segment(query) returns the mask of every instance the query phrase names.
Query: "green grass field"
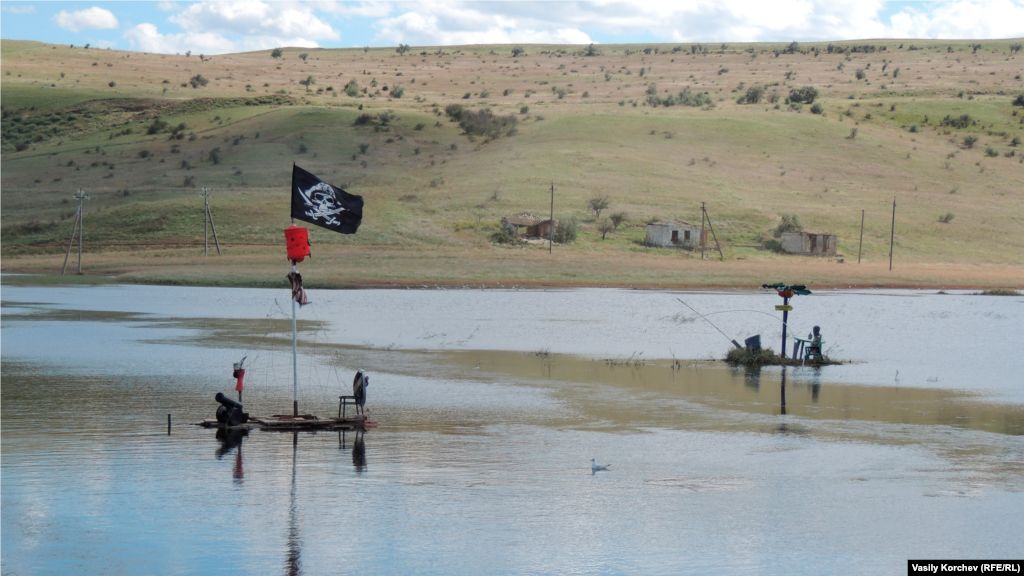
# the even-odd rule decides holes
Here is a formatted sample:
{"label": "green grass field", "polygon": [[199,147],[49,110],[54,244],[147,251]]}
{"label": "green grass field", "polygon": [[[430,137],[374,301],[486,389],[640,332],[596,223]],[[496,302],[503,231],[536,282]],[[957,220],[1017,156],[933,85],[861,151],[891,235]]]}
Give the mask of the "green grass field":
{"label": "green grass field", "polygon": [[[601,46],[602,55],[582,57],[577,46],[526,46],[526,56],[512,57],[510,46],[415,49],[402,57],[393,50],[287,50],[281,60],[259,51],[204,59],[2,41],[2,267],[5,272],[59,272],[78,205],[70,199],[77,188],[85,190],[86,273],[128,281],[244,285],[276,284],[284,257],[282,230],[288,223],[290,169],[293,162],[366,199],[363,225],[353,237],[312,230],[314,261],[306,268],[314,281],[330,286],[447,283],[673,286],[744,285],[790,279],[836,286],[1023,286],[1024,276],[1024,107],[1012,104],[1023,91],[1024,58],[1011,41],[981,42],[868,41],[801,46],[790,54],[787,45]],[[547,215],[554,185],[556,218],[578,217],[582,223],[579,239],[548,254],[547,247],[492,245],[501,216],[524,211]],[[700,221],[700,204],[705,201],[726,261],[701,260],[698,253],[644,246],[645,223],[657,218]],[[797,214],[807,231],[838,234],[843,262],[773,253],[762,248],[783,213]],[[470,137],[443,112],[450,103],[516,117],[515,135]],[[202,186],[212,188],[212,208],[224,256],[203,258]],[[665,98],[685,88],[704,93],[711,106],[651,106],[648,91]],[[815,86],[822,114],[786,101],[790,89]],[[603,240],[597,227],[613,212],[625,212],[625,222]],[[894,271],[887,271],[893,198],[897,200]],[[598,220],[585,201],[607,195],[611,205]],[[754,85],[765,89],[757,104],[736,103]],[[865,214],[862,265],[856,265],[862,209]],[[196,89],[188,81],[198,73],[210,82]],[[361,89],[355,98],[343,90],[354,79]],[[840,48],[866,45],[875,52],[848,52]],[[364,113],[375,117],[367,126],[355,122]],[[389,97],[397,84],[405,88],[402,98]]]}

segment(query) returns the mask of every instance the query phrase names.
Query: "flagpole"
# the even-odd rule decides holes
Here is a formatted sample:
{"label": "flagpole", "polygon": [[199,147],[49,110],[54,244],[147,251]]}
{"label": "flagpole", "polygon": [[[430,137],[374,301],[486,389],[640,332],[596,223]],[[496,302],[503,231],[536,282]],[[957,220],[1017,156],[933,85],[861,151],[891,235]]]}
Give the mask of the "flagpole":
{"label": "flagpole", "polygon": [[[293,355],[293,416],[298,416],[297,389],[297,342],[296,319],[296,301],[293,293],[292,302],[292,333]],[[293,261],[291,268],[291,273],[298,273]],[[291,224],[294,226],[294,217]]]}

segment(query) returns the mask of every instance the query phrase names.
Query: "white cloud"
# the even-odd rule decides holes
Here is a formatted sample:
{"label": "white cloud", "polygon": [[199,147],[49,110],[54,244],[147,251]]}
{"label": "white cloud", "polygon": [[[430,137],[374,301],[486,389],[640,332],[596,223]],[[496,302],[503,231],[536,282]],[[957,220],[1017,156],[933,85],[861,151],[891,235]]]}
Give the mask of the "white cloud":
{"label": "white cloud", "polygon": [[145,52],[169,54],[191,52],[195,54],[224,54],[268,49],[278,47],[318,47],[316,40],[300,37],[248,36],[235,41],[227,38],[221,34],[210,32],[189,32],[173,34],[161,34],[155,25],[146,23],[134,27],[126,32],[124,36],[133,47]]}
{"label": "white cloud", "polygon": [[[650,0],[643,2],[600,0],[589,2],[499,1],[346,2],[335,0],[284,1],[256,0],[208,0],[182,6],[171,0],[163,0],[160,9],[173,12],[168,21],[181,27],[181,32],[161,34],[154,24],[137,25],[124,35],[133,46],[146,51],[169,53],[188,51],[215,54],[289,46],[316,47],[324,42],[336,46],[342,35],[326,20],[373,19],[374,44],[449,45],[474,44],[588,44],[596,37],[609,42],[637,42],[638,37],[655,42],[726,42],[848,40],[880,38],[1008,38],[1024,36],[1024,0],[951,0],[903,5],[889,18],[886,0],[777,0],[770,2],[747,0]],[[84,28],[87,13],[95,18],[100,11],[117,25],[113,15],[98,8],[57,16]]]}
{"label": "white cloud", "polygon": [[168,19],[190,33],[204,33],[235,34],[247,37],[299,37],[314,40],[340,40],[340,34],[329,25],[318,18],[308,6],[291,2],[236,1],[226,2],[207,1],[191,5],[178,14]]}
{"label": "white cloud", "polygon": [[921,6],[933,8],[929,13],[916,7],[904,9],[892,17],[888,28],[892,37],[908,38],[962,39],[1016,38],[1024,36],[1024,3],[1007,0],[960,0],[938,4],[933,7],[927,5]]}
{"label": "white cloud", "polygon": [[73,32],[78,32],[84,29],[110,29],[118,27],[118,19],[108,10],[94,6],[87,9],[70,13],[66,11],[62,11],[53,17],[53,21],[61,28]]}
{"label": "white cloud", "polygon": [[0,7],[0,11],[7,12],[14,14],[31,14],[35,13],[35,9],[33,5],[29,5],[11,6],[5,5]]}
{"label": "white cloud", "polygon": [[341,35],[329,25],[316,16],[309,6],[291,2],[233,1],[225,2],[206,1],[190,5],[170,17],[169,21],[181,27],[185,32],[161,34],[155,25],[148,23],[141,24],[128,31],[125,36],[133,46],[148,52],[219,54],[267,49],[281,46],[318,47],[321,40],[339,40]]}
{"label": "white cloud", "polygon": [[392,2],[381,2],[375,1],[359,2],[354,4],[335,0],[312,0],[306,3],[317,10],[336,15],[346,17],[365,17],[378,18],[387,16],[393,11],[394,5]]}
{"label": "white cloud", "polygon": [[375,24],[377,42],[440,45],[483,43],[588,43],[594,34],[635,42],[638,35],[662,42],[724,42],[844,40],[896,37],[949,38],[1007,38],[1024,36],[1024,0],[957,0],[923,3],[902,9],[886,23],[881,19],[887,3],[882,0],[778,0],[771,2],[744,0],[718,0],[625,2],[618,0],[601,0],[594,2],[435,2],[401,3],[391,6],[399,13],[379,19]]}

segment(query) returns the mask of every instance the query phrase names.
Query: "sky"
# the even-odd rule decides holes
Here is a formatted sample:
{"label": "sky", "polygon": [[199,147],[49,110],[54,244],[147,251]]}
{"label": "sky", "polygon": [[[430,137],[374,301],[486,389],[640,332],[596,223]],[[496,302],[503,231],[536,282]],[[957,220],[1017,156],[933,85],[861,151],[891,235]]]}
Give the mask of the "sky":
{"label": "sky", "polygon": [[0,1],[0,38],[70,44],[147,52],[221,54],[283,47],[442,46],[472,44],[554,44],[774,42],[900,38],[929,39],[999,39],[1024,37],[1024,0],[955,0],[928,2],[894,2],[879,0],[738,0],[547,2],[521,1],[462,2],[458,1],[378,2],[230,0],[190,2],[182,1],[56,2],[4,1]]}

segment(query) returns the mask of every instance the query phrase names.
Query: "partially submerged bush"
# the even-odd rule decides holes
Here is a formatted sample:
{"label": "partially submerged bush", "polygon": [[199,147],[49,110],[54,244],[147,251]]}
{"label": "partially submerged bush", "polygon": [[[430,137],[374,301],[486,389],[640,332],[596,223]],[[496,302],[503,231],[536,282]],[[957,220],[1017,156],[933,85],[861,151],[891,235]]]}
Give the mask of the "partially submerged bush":
{"label": "partially submerged bush", "polygon": [[1020,292],[1014,289],[1006,288],[996,288],[992,289],[983,291],[980,295],[994,296],[1019,296],[1024,295]]}

